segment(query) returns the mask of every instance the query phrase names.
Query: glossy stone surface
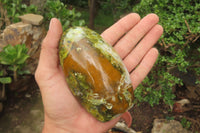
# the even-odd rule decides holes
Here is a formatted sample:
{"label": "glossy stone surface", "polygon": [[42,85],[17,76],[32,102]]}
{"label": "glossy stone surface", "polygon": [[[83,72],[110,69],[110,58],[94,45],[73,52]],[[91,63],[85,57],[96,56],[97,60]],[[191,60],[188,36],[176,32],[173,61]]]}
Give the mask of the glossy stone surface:
{"label": "glossy stone surface", "polygon": [[112,47],[104,41],[100,35],[93,31],[87,28],[81,27],[74,27],[66,30],[63,34],[62,38],[60,42],[59,49],[60,62],[66,77],[66,80],[73,94],[87,111],[93,115],[97,119],[103,122],[108,121],[114,118],[118,115],[126,111],[133,106],[133,101],[134,97],[133,90],[129,74],[121,60],[118,54],[114,51]]}

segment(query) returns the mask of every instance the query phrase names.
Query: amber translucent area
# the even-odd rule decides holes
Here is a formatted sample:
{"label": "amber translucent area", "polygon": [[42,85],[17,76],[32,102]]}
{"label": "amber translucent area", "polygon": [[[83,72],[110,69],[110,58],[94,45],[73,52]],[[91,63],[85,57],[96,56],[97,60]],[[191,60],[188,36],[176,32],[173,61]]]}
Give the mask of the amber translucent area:
{"label": "amber translucent area", "polygon": [[[102,55],[99,50],[93,47],[87,39],[83,39],[76,43],[74,42],[71,50],[68,55],[63,62],[64,72],[67,78],[71,72],[76,72],[80,73],[86,77],[86,80],[92,90],[93,93],[97,93],[99,96],[104,98],[107,102],[112,104],[112,108],[108,109],[104,106],[100,105],[98,108],[99,113],[101,114],[101,111],[105,114],[104,112],[110,113],[109,116],[112,115],[112,116],[125,112],[129,106],[129,104],[123,94],[124,90],[123,86],[120,86],[120,82],[122,74],[111,64],[109,60]],[[132,85],[128,90],[132,95],[133,97],[133,92]],[[82,100],[83,101],[79,101],[84,105],[88,103],[82,103],[86,100]],[[90,108],[92,107],[90,106],[86,106]],[[77,99],[81,100],[81,98]],[[89,110],[91,109],[86,109]],[[104,111],[107,110],[109,111]]]}

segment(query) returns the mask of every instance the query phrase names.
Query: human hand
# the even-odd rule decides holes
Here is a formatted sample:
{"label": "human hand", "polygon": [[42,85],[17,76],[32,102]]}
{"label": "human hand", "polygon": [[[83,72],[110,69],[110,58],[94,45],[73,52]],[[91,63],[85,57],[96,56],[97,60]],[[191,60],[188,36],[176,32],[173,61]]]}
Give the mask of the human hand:
{"label": "human hand", "polygon": [[[84,109],[78,102],[72,94],[67,84],[62,70],[59,64],[58,49],[59,41],[61,37],[62,33],[62,27],[59,21],[55,18],[51,20],[51,21],[48,33],[43,42],[38,67],[35,74],[35,77],[40,89],[42,96],[44,106],[45,118],[43,133],[77,133],[81,132],[94,133],[100,133],[105,132],[109,129],[113,127],[120,117],[118,117],[108,122],[103,123],[97,120]],[[103,32],[101,36],[110,44],[111,44],[122,59],[130,74],[130,78],[131,78],[134,89],[139,85],[146,76],[151,69],[157,58],[158,54],[158,49],[152,48],[162,34],[163,30],[161,26],[157,24],[159,20],[155,14],[150,14],[144,17],[141,21],[139,15],[133,13],[126,16],[120,20],[112,26]]]}

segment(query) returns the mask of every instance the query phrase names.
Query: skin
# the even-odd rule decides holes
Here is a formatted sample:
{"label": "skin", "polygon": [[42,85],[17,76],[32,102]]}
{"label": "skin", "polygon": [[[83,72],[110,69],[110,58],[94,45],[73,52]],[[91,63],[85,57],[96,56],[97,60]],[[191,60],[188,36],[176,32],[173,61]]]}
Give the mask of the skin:
{"label": "skin", "polygon": [[[40,88],[44,105],[45,119],[43,130],[43,133],[101,133],[105,132],[109,129],[113,127],[120,118],[120,115],[119,117],[108,122],[104,123],[98,121],[93,117],[79,104],[70,91],[64,77],[64,75],[59,63],[58,50],[59,41],[61,37],[62,33],[62,28],[61,24],[57,18],[53,18],[50,23],[49,30],[44,40],[43,40],[40,57],[39,63],[35,75],[36,80]],[[120,20],[113,25],[102,33],[101,36],[110,44],[111,44],[122,59],[130,74],[130,78],[131,78],[134,89],[139,85],[149,72],[153,66],[158,56],[158,50],[153,47],[162,34],[163,30],[162,26],[157,24],[159,20],[158,16],[154,14],[150,14],[141,19],[139,15],[135,13],[131,13]]]}

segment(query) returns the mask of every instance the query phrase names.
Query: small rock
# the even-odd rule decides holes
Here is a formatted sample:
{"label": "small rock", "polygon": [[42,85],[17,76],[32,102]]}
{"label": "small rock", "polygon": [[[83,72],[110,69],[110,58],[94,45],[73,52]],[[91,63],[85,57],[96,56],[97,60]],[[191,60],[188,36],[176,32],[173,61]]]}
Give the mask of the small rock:
{"label": "small rock", "polygon": [[182,99],[176,102],[177,103],[178,103],[182,105],[183,107],[185,104],[189,104],[191,102],[187,99]]}
{"label": "small rock", "polygon": [[178,113],[185,112],[183,111],[188,111],[189,108],[184,108],[184,105],[189,104],[190,104],[190,101],[187,99],[181,99],[183,100],[176,101],[173,106],[173,112]]}
{"label": "small rock", "polygon": [[19,18],[23,21],[21,22],[28,23],[34,25],[41,25],[43,21],[44,17],[40,15],[32,14],[26,14],[22,16],[19,16]]}
{"label": "small rock", "polygon": [[175,120],[158,119],[155,119],[153,125],[152,133],[190,133],[192,132],[188,131],[182,127],[181,123]]}
{"label": "small rock", "polygon": [[29,94],[25,94],[26,99],[27,98],[30,98],[32,96]]}
{"label": "small rock", "polygon": [[4,29],[3,34],[3,39],[6,44],[10,44],[14,46],[14,45],[21,44],[27,44],[25,45],[30,46],[32,38],[33,31],[32,30],[32,26],[31,24],[27,24],[20,22],[18,23],[16,23],[8,26]]}

